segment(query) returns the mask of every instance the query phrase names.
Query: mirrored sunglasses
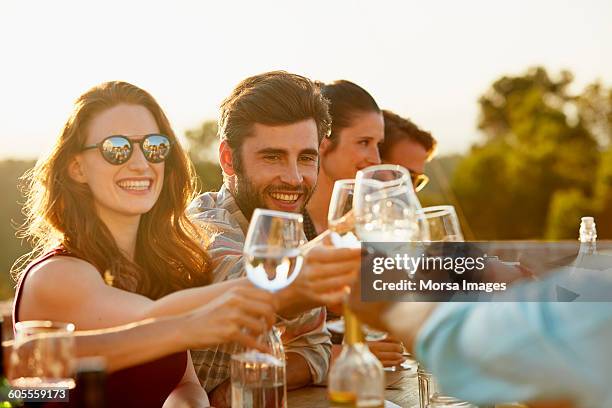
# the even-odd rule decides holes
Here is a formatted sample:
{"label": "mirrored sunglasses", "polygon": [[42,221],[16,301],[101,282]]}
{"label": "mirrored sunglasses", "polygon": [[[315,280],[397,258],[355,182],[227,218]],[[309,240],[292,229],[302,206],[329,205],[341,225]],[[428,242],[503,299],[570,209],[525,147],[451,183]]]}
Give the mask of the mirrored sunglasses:
{"label": "mirrored sunglasses", "polygon": [[160,163],[166,160],[170,153],[171,149],[171,143],[167,136],[159,134],[150,134],[138,139],[130,139],[126,136],[118,135],[109,136],[100,142],[96,144],[89,145],[82,148],[82,151],[97,148],[107,162],[113,165],[120,165],[126,163],[130,158],[133,152],[135,143],[139,144],[146,160],[151,163]]}

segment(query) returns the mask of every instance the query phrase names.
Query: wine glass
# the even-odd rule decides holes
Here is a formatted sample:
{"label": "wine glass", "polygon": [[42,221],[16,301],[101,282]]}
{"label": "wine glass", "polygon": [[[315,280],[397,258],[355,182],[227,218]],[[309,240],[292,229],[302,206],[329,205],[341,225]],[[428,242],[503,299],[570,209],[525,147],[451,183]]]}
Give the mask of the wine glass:
{"label": "wine glass", "polygon": [[455,209],[452,205],[441,205],[439,206],[425,207],[419,212],[428,224],[429,233],[431,242],[463,242],[464,239],[459,221]]}
{"label": "wine glass", "polygon": [[[245,268],[248,279],[257,287],[272,292],[278,291],[290,285],[297,277],[302,267],[303,261],[301,245],[305,243],[305,236],[303,230],[303,218],[300,214],[260,209],[256,209],[253,214],[246,237],[243,251]],[[232,407],[243,408],[256,406],[276,408],[286,408],[287,399],[285,354],[279,331],[274,326],[271,331],[261,336],[259,340],[269,346],[271,354],[250,350],[233,356],[231,361]]]}
{"label": "wine glass", "polygon": [[72,323],[66,323],[47,321],[23,321],[15,324],[15,340],[10,359],[10,382],[13,387],[34,388],[74,388],[75,348],[73,334],[75,327]]}
{"label": "wine glass", "polygon": [[353,205],[355,216],[355,230],[361,241],[370,242],[406,242],[425,241],[429,239],[428,225],[420,214],[421,206],[413,188],[409,171],[398,165],[391,165],[387,164],[368,167],[357,172]]}
{"label": "wine glass", "polygon": [[297,278],[303,263],[303,256],[300,247],[305,241],[303,230],[303,218],[301,214],[261,209],[256,209],[253,214],[244,245],[245,268],[248,279],[257,287],[272,292],[278,291],[290,285]]}
{"label": "wine glass", "polygon": [[352,208],[355,183],[355,179],[342,179],[335,182],[331,197],[328,213],[328,228],[331,232],[331,240],[334,246],[351,248],[360,247],[360,244],[353,232],[355,220]]}

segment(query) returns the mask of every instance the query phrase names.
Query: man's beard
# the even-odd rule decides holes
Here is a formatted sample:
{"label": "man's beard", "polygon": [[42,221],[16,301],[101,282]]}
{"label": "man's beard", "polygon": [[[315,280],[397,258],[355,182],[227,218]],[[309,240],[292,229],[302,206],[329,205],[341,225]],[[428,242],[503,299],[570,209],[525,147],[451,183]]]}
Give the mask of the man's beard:
{"label": "man's beard", "polygon": [[250,221],[253,213],[256,208],[267,208],[265,200],[266,196],[273,192],[278,191],[303,194],[304,199],[302,204],[299,209],[299,213],[303,213],[305,207],[313,193],[314,189],[304,184],[296,187],[285,184],[275,184],[266,186],[263,190],[258,191],[257,188],[245,174],[236,174],[235,179],[233,194],[237,204],[246,219]]}

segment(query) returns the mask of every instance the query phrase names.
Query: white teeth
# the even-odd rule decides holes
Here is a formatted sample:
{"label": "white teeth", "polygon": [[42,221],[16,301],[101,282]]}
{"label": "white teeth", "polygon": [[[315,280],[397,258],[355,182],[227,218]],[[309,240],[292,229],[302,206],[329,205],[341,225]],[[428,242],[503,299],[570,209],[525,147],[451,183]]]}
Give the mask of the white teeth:
{"label": "white teeth", "polygon": [[269,194],[274,198],[278,200],[289,202],[293,202],[297,200],[300,196],[299,194],[294,194],[274,193]]}
{"label": "white teeth", "polygon": [[151,182],[150,180],[123,180],[117,183],[121,188],[129,190],[146,190],[150,188]]}

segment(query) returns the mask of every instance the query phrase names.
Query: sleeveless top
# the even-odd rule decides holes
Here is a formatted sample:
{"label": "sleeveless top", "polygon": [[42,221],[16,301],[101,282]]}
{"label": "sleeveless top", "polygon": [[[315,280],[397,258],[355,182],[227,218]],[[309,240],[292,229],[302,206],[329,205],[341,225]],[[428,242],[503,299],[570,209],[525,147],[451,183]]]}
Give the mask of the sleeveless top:
{"label": "sleeveless top", "polygon": [[[168,396],[180,382],[185,372],[187,365],[187,351],[166,356],[159,359],[135,366],[116,371],[106,376],[106,407],[161,407]],[[13,307],[13,323],[19,322],[19,307],[23,292],[23,283],[33,267],[54,256],[60,255],[76,257],[62,248],[57,248],[31,263],[20,277],[16,290]],[[78,389],[70,390],[70,403],[49,403],[42,406],[46,407],[71,407],[76,406],[76,393]]]}

